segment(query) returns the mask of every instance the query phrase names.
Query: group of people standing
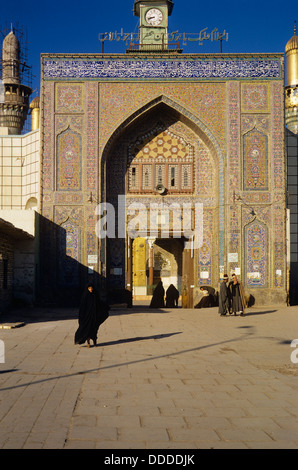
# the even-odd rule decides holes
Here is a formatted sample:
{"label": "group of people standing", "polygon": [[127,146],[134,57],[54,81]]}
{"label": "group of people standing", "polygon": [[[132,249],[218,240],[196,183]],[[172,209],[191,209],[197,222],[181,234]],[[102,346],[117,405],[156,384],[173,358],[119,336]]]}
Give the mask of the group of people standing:
{"label": "group of people standing", "polygon": [[[82,297],[79,312],[79,325],[75,335],[75,344],[84,344],[87,340],[87,347],[90,347],[90,341],[92,341],[95,347],[97,343],[97,337],[99,326],[109,317],[109,307],[106,303],[102,301],[93,284],[89,282]],[[225,274],[222,282],[220,286],[219,297],[219,312],[221,316],[239,313],[244,316],[245,304],[244,290],[242,285],[237,279],[235,274],[232,275],[232,281],[228,284],[228,275]],[[170,307],[168,308],[178,307],[179,292],[173,284],[169,286],[166,292],[166,300],[165,297],[165,292],[161,279],[156,287],[149,307],[153,308]]]}
{"label": "group of people standing", "polygon": [[219,314],[222,316],[229,314],[232,315],[232,314],[237,315],[238,312],[240,315],[244,315],[245,311],[245,296],[244,289],[242,283],[238,281],[236,274],[232,274],[232,281],[228,282],[229,280],[228,276],[226,273],[220,286],[219,297]]}
{"label": "group of people standing", "polygon": [[172,284],[168,287],[166,292],[163,286],[162,280],[159,280],[153,293],[153,294],[149,308],[165,308],[163,307],[171,308],[178,307],[179,296],[179,292],[177,288]]}

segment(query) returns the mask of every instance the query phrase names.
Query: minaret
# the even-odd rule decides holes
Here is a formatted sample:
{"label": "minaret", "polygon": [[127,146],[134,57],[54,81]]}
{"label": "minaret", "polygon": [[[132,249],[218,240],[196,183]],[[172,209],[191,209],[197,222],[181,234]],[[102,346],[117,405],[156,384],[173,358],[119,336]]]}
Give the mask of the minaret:
{"label": "minaret", "polygon": [[40,99],[38,95],[31,101],[30,105],[31,117],[31,131],[37,130],[39,127],[40,106]]}
{"label": "minaret", "polygon": [[32,93],[32,89],[20,83],[20,44],[12,29],[11,29],[10,33],[4,38],[2,50],[2,79],[4,90],[4,99],[0,104],[0,134],[5,135],[20,135],[27,116],[29,108],[29,97]]}
{"label": "minaret", "polygon": [[286,59],[286,77],[285,100],[285,115],[286,125],[289,130],[295,134],[298,134],[298,38],[296,35],[296,20],[295,22],[294,31],[294,35],[288,42],[285,47]]}

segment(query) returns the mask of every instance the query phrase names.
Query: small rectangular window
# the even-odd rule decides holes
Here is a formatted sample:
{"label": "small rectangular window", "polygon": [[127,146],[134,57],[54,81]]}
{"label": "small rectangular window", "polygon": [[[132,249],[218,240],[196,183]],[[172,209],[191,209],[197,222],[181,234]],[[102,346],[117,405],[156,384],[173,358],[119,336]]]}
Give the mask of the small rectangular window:
{"label": "small rectangular window", "polygon": [[137,190],[138,188],[138,174],[139,174],[137,166],[131,166],[129,170],[129,189],[132,190]]}
{"label": "small rectangular window", "polygon": [[192,169],[191,165],[182,165],[181,168],[181,189],[191,189],[192,185]]}
{"label": "small rectangular window", "polygon": [[136,184],[136,168],[134,167],[132,167],[131,176],[131,182],[132,186],[135,186]]}
{"label": "small rectangular window", "polygon": [[150,189],[151,191],[152,187],[152,166],[150,165],[143,165],[142,174],[142,189],[146,190]]}
{"label": "small rectangular window", "polygon": [[155,184],[158,185],[164,184],[164,165],[159,165],[158,163],[155,168]]}
{"label": "small rectangular window", "polygon": [[178,169],[177,165],[170,165],[168,171],[168,180],[169,178],[168,185],[169,189],[178,189]]}

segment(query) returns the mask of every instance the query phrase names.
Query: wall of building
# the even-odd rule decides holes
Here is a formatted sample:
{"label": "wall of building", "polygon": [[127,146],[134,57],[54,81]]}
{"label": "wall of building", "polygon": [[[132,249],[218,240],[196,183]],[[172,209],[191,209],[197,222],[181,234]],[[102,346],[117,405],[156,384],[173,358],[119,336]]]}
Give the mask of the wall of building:
{"label": "wall of building", "polygon": [[39,214],[34,210],[23,210],[0,210],[0,218],[13,226],[16,233],[23,232],[23,236],[18,235],[15,238],[12,231],[12,237],[8,237],[0,233],[0,243],[2,242],[2,252],[0,248],[0,253],[5,259],[9,259],[10,278],[9,285],[9,292],[6,292],[6,296],[10,298],[10,304],[12,299],[16,302],[20,302],[25,305],[33,305],[35,301],[37,276],[39,265],[39,245],[38,226]]}
{"label": "wall of building", "polygon": [[298,305],[298,136],[294,134],[290,131],[286,129],[286,135],[287,169],[287,180],[288,202],[288,208],[290,212],[290,231],[289,235],[290,241],[289,249],[290,249],[289,257],[290,261],[289,286],[289,292],[290,294],[289,301],[291,305]]}
{"label": "wall of building", "polygon": [[[287,284],[286,278],[285,173],[284,132],[284,87],[283,54],[232,55],[223,59],[217,56],[181,55],[174,57],[107,55],[54,55],[46,54],[42,57],[41,138],[43,150],[42,159],[42,217],[48,222],[42,249],[43,269],[44,275],[57,280],[57,286],[79,285],[79,273],[70,262],[74,262],[76,268],[87,267],[92,258],[94,270],[104,278],[111,268],[125,267],[125,243],[121,240],[110,240],[111,255],[115,264],[109,265],[105,242],[96,237],[96,205],[107,198],[112,204],[119,194],[127,193],[126,171],[131,162],[128,157],[130,146],[138,139],[147,139],[158,125],[162,110],[166,110],[162,124],[169,122],[168,129],[194,147],[194,182],[192,194],[183,194],[184,202],[196,200],[204,203],[204,245],[195,253],[195,289],[203,283],[217,288],[221,274],[236,271],[258,305],[285,303]],[[152,194],[129,193],[131,203],[143,197],[144,203],[159,197],[152,186]],[[118,276],[115,282],[125,288],[126,270],[122,269],[122,279]],[[59,267],[52,262],[55,253],[59,254]],[[48,235],[51,227],[53,236]]]}
{"label": "wall of building", "polygon": [[13,296],[13,280],[14,258],[14,242],[9,235],[1,234],[0,239],[0,314],[4,312],[8,309],[11,304]]}
{"label": "wall of building", "polygon": [[40,196],[40,131],[36,130],[24,135],[6,136],[0,134],[0,209],[24,209],[29,207],[37,207]]}

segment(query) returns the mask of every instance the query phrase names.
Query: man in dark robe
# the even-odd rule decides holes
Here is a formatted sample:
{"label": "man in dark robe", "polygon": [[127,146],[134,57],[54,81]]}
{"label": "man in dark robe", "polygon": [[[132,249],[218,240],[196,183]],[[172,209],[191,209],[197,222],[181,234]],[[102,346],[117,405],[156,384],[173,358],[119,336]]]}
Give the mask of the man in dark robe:
{"label": "man in dark robe", "polygon": [[149,308],[161,308],[165,307],[164,296],[165,296],[165,292],[162,281],[160,280],[157,285],[153,293],[153,294]]}
{"label": "man in dark robe", "polygon": [[220,285],[219,298],[219,313],[221,316],[226,315],[229,311],[229,304],[228,285],[228,275],[224,274],[223,280]]}
{"label": "man in dark robe", "polygon": [[179,293],[179,292],[176,287],[172,284],[168,287],[168,288],[166,292],[166,306],[167,308],[171,308],[178,307]]}
{"label": "man in dark robe", "polygon": [[75,344],[82,344],[87,341],[89,348],[90,346],[90,339],[92,339],[95,347],[97,340],[98,327],[108,318],[109,312],[108,306],[101,300],[92,283],[89,283],[84,292],[81,301],[79,311],[79,319],[78,317],[79,326],[75,334]]}
{"label": "man in dark robe", "polygon": [[245,298],[245,294],[244,289],[242,283],[238,281],[236,274],[232,274],[232,280],[229,285],[229,289],[231,298],[231,313],[235,314],[236,316],[238,311],[242,317],[243,316],[245,312],[245,304],[246,306]]}

